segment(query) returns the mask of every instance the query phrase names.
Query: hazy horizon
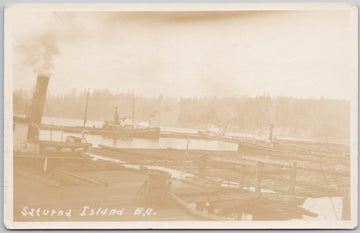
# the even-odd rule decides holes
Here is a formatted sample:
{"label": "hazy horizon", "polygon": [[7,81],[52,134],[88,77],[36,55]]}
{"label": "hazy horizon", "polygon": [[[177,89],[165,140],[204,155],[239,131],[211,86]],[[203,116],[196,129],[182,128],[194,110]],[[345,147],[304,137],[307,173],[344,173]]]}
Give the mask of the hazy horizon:
{"label": "hazy horizon", "polygon": [[[320,100],[322,99],[327,100],[344,101],[348,103],[351,101],[347,99],[319,97],[301,97],[281,95],[275,96],[268,93],[259,94],[253,95],[237,95],[219,96],[215,95],[199,96],[176,96],[169,94],[169,95],[161,93],[156,94],[152,95],[148,95],[137,93],[132,90],[120,91],[113,90],[106,88],[99,88],[97,89],[90,89],[90,95],[94,95],[94,92],[98,92],[107,91],[113,95],[130,95],[134,92],[135,97],[142,98],[159,98],[160,96],[164,98],[175,99],[179,100],[179,99],[214,98],[220,99],[233,98],[241,99],[242,98],[252,98],[265,97],[269,97],[273,99],[280,98],[291,98],[301,100]],[[78,97],[89,91],[89,89],[73,88],[60,93],[58,92],[53,92],[50,90],[47,91],[47,96],[51,96],[56,97],[63,96],[71,94],[74,91]],[[25,92],[31,96],[35,87],[35,81],[34,83],[34,88],[30,89],[13,89],[13,93],[21,91]]]}
{"label": "hazy horizon", "polygon": [[32,89],[35,85],[37,72],[51,73],[48,92],[53,93],[65,93],[74,88],[86,90],[96,88],[125,93],[129,90],[144,96],[194,97],[215,96],[221,97],[238,96],[260,96],[268,93],[271,97],[284,96],[299,98],[309,98],[350,99],[353,87],[352,76],[351,26],[349,22],[350,17],[348,11],[315,11],[309,12],[251,11],[243,12],[118,12],[24,13],[13,21],[13,47],[14,89]]}

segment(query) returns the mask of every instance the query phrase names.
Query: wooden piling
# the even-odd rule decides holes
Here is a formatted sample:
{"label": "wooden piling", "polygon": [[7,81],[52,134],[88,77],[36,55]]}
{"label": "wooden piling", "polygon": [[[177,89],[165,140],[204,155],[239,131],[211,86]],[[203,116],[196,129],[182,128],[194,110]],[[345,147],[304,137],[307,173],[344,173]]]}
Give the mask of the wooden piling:
{"label": "wooden piling", "polygon": [[246,151],[245,146],[242,142],[238,142],[238,149],[237,150],[239,154],[241,159],[242,159],[245,154]]}
{"label": "wooden piling", "polygon": [[207,157],[206,155],[202,155],[200,156],[199,165],[199,177],[203,178],[204,176],[205,178],[206,172]]}
{"label": "wooden piling", "polygon": [[246,165],[242,164],[241,166],[240,164],[240,175],[239,184],[240,188],[244,187],[245,186],[246,174]]}
{"label": "wooden piling", "polygon": [[261,185],[263,169],[264,163],[261,162],[257,162],[256,167],[256,172],[255,189],[255,193],[260,193],[261,191]]}
{"label": "wooden piling", "polygon": [[[242,164],[240,166],[240,172],[239,187],[242,188],[245,186],[245,181],[246,177],[245,179],[246,173],[246,165]],[[238,144],[238,152],[241,160],[243,160],[245,154],[244,153],[244,147],[241,141],[239,141]]]}
{"label": "wooden piling", "polygon": [[295,192],[296,176],[296,164],[298,163],[294,162],[293,162],[290,168],[289,181],[289,187],[288,191],[290,194],[294,194]]}

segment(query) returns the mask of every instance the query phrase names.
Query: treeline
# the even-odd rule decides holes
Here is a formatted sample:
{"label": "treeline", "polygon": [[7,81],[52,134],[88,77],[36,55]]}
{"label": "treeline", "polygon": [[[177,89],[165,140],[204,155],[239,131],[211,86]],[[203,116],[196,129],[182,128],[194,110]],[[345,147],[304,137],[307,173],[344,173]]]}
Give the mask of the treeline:
{"label": "treeline", "polygon": [[[215,97],[191,98],[171,98],[162,96],[147,98],[136,94],[134,111],[136,120],[150,121],[154,124],[164,126],[199,128],[204,128],[209,124],[213,124],[232,132],[255,133],[259,135],[267,135],[270,123],[274,125],[274,134],[280,136],[303,137],[310,137],[325,140],[348,140],[350,132],[350,106],[349,102],[341,100],[317,99],[299,99],[288,97],[279,97],[273,98],[266,95],[252,98],[244,97],[219,98]],[[89,96],[88,119],[93,120],[112,120],[115,105],[119,109],[120,117],[130,117],[132,112],[132,93],[119,93],[115,94],[107,90],[93,90]],[[45,116],[82,119],[84,115],[87,91],[79,92],[74,90],[63,95],[48,95],[44,112]],[[14,114],[24,114],[26,107],[31,105],[31,93],[17,90],[13,93],[14,109]]]}
{"label": "treeline", "polygon": [[268,135],[270,124],[274,124],[274,135],[297,137],[310,137],[325,140],[348,140],[350,136],[350,106],[348,101],[321,99],[299,99],[287,97],[282,97],[272,98],[269,96],[261,96],[253,98],[246,97],[240,98],[203,98],[181,99],[179,103],[180,108],[179,115],[179,123],[186,127],[196,124],[200,126],[204,123],[212,123],[226,128],[231,131],[254,133],[261,135]]}

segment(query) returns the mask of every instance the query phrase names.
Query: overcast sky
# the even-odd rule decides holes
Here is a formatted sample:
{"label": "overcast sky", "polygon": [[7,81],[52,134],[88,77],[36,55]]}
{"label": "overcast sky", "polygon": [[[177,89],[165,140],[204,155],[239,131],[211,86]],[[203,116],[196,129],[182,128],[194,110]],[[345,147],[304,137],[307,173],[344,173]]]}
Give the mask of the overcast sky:
{"label": "overcast sky", "polygon": [[253,96],[267,94],[274,96],[283,96],[348,99],[352,83],[351,62],[350,18],[348,11],[282,12],[229,12],[225,13],[201,12],[95,13],[21,13],[13,22],[14,72],[14,89],[29,89],[34,87],[37,72],[51,72],[51,79],[48,92],[55,93],[69,92],[72,88],[107,88],[118,93],[133,90],[138,94],[152,96],[162,94],[170,96],[227,96],[248,95]]}

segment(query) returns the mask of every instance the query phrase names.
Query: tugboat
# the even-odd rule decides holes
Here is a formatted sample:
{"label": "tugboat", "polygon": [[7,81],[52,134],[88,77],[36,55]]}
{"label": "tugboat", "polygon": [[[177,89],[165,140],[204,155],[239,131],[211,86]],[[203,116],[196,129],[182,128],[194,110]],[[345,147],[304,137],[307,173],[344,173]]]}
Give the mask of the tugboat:
{"label": "tugboat", "polygon": [[143,121],[137,124],[134,121],[134,116],[132,119],[126,118],[119,118],[118,109],[116,106],[114,109],[114,120],[111,122],[105,121],[101,129],[91,128],[87,129],[90,134],[101,134],[105,136],[115,136],[134,137],[155,138],[159,138],[160,132],[160,127],[151,127],[151,122],[145,122]]}
{"label": "tugboat", "polygon": [[134,118],[134,96],[132,102],[132,114],[131,119],[127,118],[120,118],[118,113],[118,109],[116,106],[114,109],[114,117],[113,121],[105,121],[101,127],[86,127],[87,117],[87,109],[89,96],[89,92],[88,94],[85,109],[83,126],[67,126],[45,125],[40,126],[42,129],[55,130],[59,130],[70,133],[81,133],[85,132],[92,135],[101,135],[105,137],[115,137],[130,138],[134,137],[141,138],[149,138],[158,139],[160,136],[160,128],[152,126],[150,121],[146,122],[143,121],[137,124],[135,123]]}
{"label": "tugboat", "polygon": [[92,127],[64,126],[60,128],[65,132],[74,133],[81,133],[86,131],[90,134],[95,135],[101,135],[105,137],[125,137],[130,138],[128,137],[149,138],[159,138],[160,134],[160,127],[152,127],[150,122],[140,122],[139,124],[135,124],[132,120],[125,118],[120,119],[117,112],[117,107],[115,107],[114,116],[114,121],[105,121],[101,127]]}

